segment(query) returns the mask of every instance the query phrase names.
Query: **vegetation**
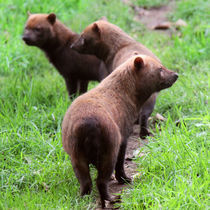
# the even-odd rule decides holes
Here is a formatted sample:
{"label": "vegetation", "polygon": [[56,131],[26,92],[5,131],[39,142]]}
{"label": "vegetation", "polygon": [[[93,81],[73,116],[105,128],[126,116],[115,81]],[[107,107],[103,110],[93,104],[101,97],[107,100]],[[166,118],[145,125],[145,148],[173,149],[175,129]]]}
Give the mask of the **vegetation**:
{"label": "vegetation", "polygon": [[170,0],[151,0],[153,1],[149,0],[132,0],[132,2],[136,5],[146,8],[157,8],[167,4]]}
{"label": "vegetation", "polygon": [[[208,157],[209,145],[208,141],[209,125],[208,82],[210,62],[208,58],[209,54],[209,10],[208,1],[202,0],[182,0],[176,2],[177,7],[170,18],[175,21],[181,17],[189,24],[171,37],[162,33],[148,31],[140,24],[134,21],[132,11],[128,6],[117,0],[63,1],[48,0],[42,1],[5,0],[0,2],[0,16],[1,20],[0,31],[0,55],[1,59],[0,66],[0,172],[1,179],[0,188],[0,209],[92,209],[95,205],[96,189],[91,195],[80,199],[79,192],[79,186],[73,172],[69,158],[62,149],[61,136],[61,123],[64,115],[70,103],[63,79],[49,63],[42,52],[38,48],[26,46],[21,40],[21,36],[27,16],[27,11],[34,13],[56,13],[59,19],[76,32],[81,32],[85,26],[102,16],[106,16],[108,20],[120,26],[124,30],[153,51],[162,61],[164,65],[179,72],[179,79],[173,87],[162,92],[158,98],[154,114],[158,112],[166,117],[168,121],[157,124],[154,133],[154,138],[149,138],[149,144],[142,148],[143,157],[137,159],[139,174],[130,188],[123,193],[121,207],[125,209],[141,209],[145,208],[160,209],[208,209],[207,191],[209,186],[208,175]],[[89,88],[93,87],[97,83],[92,83]],[[145,6],[139,1],[138,6]]]}

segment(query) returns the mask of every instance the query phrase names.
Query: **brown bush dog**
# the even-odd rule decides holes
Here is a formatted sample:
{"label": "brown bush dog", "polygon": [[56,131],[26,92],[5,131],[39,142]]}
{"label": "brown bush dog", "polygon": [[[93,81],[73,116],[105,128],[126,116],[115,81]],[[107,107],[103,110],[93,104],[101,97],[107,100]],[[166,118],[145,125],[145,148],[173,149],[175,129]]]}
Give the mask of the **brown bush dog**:
{"label": "brown bush dog", "polygon": [[[140,54],[144,54],[150,56],[158,61],[160,60],[148,49],[140,43],[136,41],[115,25],[108,22],[104,20],[100,20],[93,23],[86,28],[81,35],[79,39],[74,42],[71,47],[77,51],[81,53],[86,53],[95,55],[104,61],[107,67],[109,72],[113,71],[117,67],[129,58],[134,55]],[[140,137],[144,139],[147,136],[151,134],[147,129],[148,125],[148,119],[152,112],[156,101],[157,93],[154,93],[145,103],[143,107],[139,116],[139,123],[141,127]]]}
{"label": "brown bush dog", "polygon": [[37,47],[44,51],[49,60],[56,68],[65,80],[69,96],[71,96],[78,92],[81,94],[87,91],[88,81],[91,80],[100,81],[105,78],[108,74],[107,70],[103,62],[96,57],[92,55],[84,55],[80,54],[74,50],[70,49],[69,46],[72,42],[80,36],[70,30],[63,24],[57,19],[55,14],[51,13],[52,14],[29,14],[29,15],[22,38],[25,42],[28,45]]}
{"label": "brown bush dog", "polygon": [[95,165],[98,171],[98,174],[96,182],[100,195],[102,207],[105,207],[105,200],[109,201],[113,200],[108,193],[108,182],[114,170],[116,179],[121,183],[130,182],[130,178],[126,176],[124,169],[124,159],[126,150],[127,140],[130,134],[134,122],[142,106],[149,97],[155,92],[170,87],[178,79],[178,74],[165,68],[156,60],[149,56],[143,55],[138,55],[130,58],[115,70],[96,87],[88,92],[78,97],[71,105],[65,114],[62,126],[62,140],[64,149],[70,156],[73,168],[80,185],[81,195],[90,194],[92,185],[89,169],[89,164]]}

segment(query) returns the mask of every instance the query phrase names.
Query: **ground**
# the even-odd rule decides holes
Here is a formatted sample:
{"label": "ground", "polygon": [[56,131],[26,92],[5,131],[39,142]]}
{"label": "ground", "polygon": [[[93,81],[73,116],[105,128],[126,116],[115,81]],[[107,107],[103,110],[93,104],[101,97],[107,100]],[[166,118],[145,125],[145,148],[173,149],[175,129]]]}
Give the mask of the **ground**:
{"label": "ground", "polygon": [[[125,171],[133,180],[135,177],[135,175],[139,175],[137,171],[137,166],[135,162],[135,159],[138,155],[139,157],[143,155],[143,153],[140,153],[139,148],[143,146],[148,142],[145,138],[145,140],[140,140],[139,137],[139,126],[137,125],[136,124],[133,128],[133,134],[129,137],[128,142],[125,159]],[[130,185],[120,184],[119,184],[113,175],[112,179],[109,184],[109,189],[110,193],[114,195],[118,195],[121,194],[122,190],[128,188],[129,186]],[[108,202],[107,203],[107,208],[110,209],[114,209],[114,205],[112,203]],[[118,202],[120,202],[120,195],[118,199]],[[98,210],[102,208],[98,207],[96,209]],[[98,203],[99,205],[99,201],[97,201]]]}
{"label": "ground", "polygon": [[[134,9],[136,14],[135,19],[145,25],[149,30],[153,30],[156,26],[166,22],[169,22],[168,17],[169,14],[175,6],[175,3],[176,2],[172,1],[168,4],[160,7],[150,9],[146,9],[142,8],[136,6]],[[125,171],[128,175],[135,179],[135,175],[139,175],[137,171],[137,166],[135,162],[135,158],[138,156],[140,157],[144,155],[145,154],[141,153],[139,148],[144,146],[144,145],[148,143],[148,139],[142,140],[139,137],[139,131],[140,133],[139,125],[134,125],[132,135],[129,137],[128,142],[125,159]],[[110,193],[115,194],[117,195],[121,193],[123,189],[128,187],[130,186],[126,185],[118,184],[117,180],[113,178],[110,182],[109,185],[109,189]],[[107,208],[110,209],[114,209],[114,205],[111,203],[107,202]],[[168,33],[167,31],[163,30],[162,29],[161,33]],[[158,120],[162,119],[160,115]],[[98,207],[97,210],[101,209],[102,208]],[[99,201],[96,202],[100,205]],[[153,126],[154,128],[154,123]]]}

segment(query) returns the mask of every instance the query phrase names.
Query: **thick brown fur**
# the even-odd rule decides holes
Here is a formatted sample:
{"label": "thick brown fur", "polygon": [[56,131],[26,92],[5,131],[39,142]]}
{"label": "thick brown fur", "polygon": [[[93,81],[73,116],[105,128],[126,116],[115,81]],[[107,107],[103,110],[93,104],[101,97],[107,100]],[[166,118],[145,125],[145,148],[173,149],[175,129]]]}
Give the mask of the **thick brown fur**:
{"label": "thick brown fur", "polygon": [[94,56],[92,55],[83,55],[69,48],[73,41],[80,36],[69,29],[57,19],[55,14],[51,13],[52,14],[29,14],[28,20],[27,20],[24,32],[23,37],[22,37],[26,44],[38,47],[44,51],[49,60],[56,68],[65,80],[69,96],[75,95],[78,91],[80,94],[87,91],[88,81],[91,80],[100,81],[105,78],[109,74],[103,62]]}
{"label": "thick brown fur", "polygon": [[108,182],[113,171],[115,170],[115,175],[118,182],[122,183],[132,181],[126,175],[124,169],[124,159],[128,137],[132,130],[132,126],[142,106],[149,97],[155,92],[170,87],[176,80],[178,75],[162,66],[159,62],[148,56],[141,55],[134,56],[121,65],[98,85],[97,87],[78,97],[71,105],[65,114],[62,126],[62,140],[64,149],[70,156],[73,168],[80,183],[81,196],[91,193],[92,183],[89,171],[89,164],[94,164],[98,170],[97,185],[100,195],[102,207],[105,207],[105,200],[112,200],[108,192]]}
{"label": "thick brown fur", "polygon": [[[95,55],[104,61],[107,67],[109,72],[111,72],[117,67],[124,62],[133,55],[142,54],[150,56],[158,61],[160,60],[148,49],[143,45],[132,38],[128,35],[122,30],[118,27],[116,25],[112,24],[105,20],[98,20],[87,27],[83,32],[78,40],[73,43],[72,48],[82,53],[86,53]],[[145,103],[145,105],[143,106],[139,116],[139,122],[141,126],[140,137],[143,138],[151,134],[150,133],[147,128],[148,119],[152,112],[156,101],[157,93],[154,93]]]}

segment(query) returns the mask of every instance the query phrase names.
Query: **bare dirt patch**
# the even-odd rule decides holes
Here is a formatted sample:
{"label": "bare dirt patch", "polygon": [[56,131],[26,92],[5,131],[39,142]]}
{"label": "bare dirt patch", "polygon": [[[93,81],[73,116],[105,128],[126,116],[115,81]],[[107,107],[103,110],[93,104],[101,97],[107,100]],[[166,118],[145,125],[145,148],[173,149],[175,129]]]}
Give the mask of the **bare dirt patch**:
{"label": "bare dirt patch", "polygon": [[173,33],[181,27],[183,27],[187,26],[187,24],[184,20],[180,19],[175,22],[173,22],[169,21],[169,14],[173,12],[171,11],[174,11],[176,7],[175,1],[173,0],[166,5],[160,6],[162,7],[145,8],[132,5],[130,6],[134,9],[135,13],[135,20],[138,21],[144,25],[150,30],[160,30],[161,32],[165,32],[170,35]]}
{"label": "bare dirt patch", "polygon": [[[171,23],[168,19],[168,15],[175,9],[175,3],[174,1],[170,1],[169,4],[156,8],[150,8],[148,9],[140,7],[134,6],[135,14],[136,12],[135,19],[145,25],[147,28],[152,30],[157,28],[158,29],[167,29],[170,27]],[[158,28],[156,27],[161,26],[162,24],[163,28]],[[165,24],[165,28],[164,26]]]}
{"label": "bare dirt patch", "polygon": [[[148,141],[146,140],[141,140],[139,137],[139,125],[134,125],[132,135],[129,137],[128,142],[127,148],[126,150],[125,163],[124,168],[125,166],[125,171],[128,176],[133,178],[133,177],[137,172],[137,166],[135,162],[132,160],[138,155],[142,156],[140,155],[142,154],[138,154],[138,149],[148,143]],[[124,189],[128,187],[129,187],[129,185],[121,184],[119,184],[115,178],[112,178],[109,183],[109,192],[113,195],[119,195],[122,191]],[[116,209],[112,203],[108,202],[106,204],[106,209]],[[98,207],[95,209],[100,210],[103,208]],[[100,205],[99,202],[100,201],[97,201],[98,205]],[[120,200],[120,195],[119,198]]]}

